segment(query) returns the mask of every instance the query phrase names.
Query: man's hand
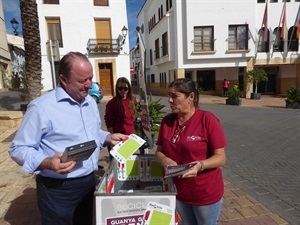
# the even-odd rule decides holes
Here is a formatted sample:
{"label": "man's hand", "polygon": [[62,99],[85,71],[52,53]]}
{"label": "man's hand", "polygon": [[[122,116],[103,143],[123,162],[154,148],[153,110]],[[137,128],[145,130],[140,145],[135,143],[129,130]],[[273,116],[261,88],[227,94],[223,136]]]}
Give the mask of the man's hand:
{"label": "man's hand", "polygon": [[42,169],[46,169],[51,170],[57,173],[62,174],[69,173],[73,169],[76,164],[76,161],[71,161],[63,163],[61,162],[61,158],[63,153],[57,153],[52,157],[47,158],[40,164],[39,168],[40,170]]}
{"label": "man's hand", "polygon": [[106,140],[106,142],[111,143],[109,144],[115,145],[119,143],[120,141],[124,141],[128,139],[128,135],[126,135],[119,133],[115,133],[107,135]]}

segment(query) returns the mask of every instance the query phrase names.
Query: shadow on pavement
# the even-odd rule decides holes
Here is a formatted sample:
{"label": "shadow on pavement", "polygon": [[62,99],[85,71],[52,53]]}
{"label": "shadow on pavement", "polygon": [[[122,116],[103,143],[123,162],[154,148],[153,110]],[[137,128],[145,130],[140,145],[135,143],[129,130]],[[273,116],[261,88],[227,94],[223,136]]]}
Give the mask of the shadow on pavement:
{"label": "shadow on pavement", "polygon": [[[34,225],[40,225],[41,223],[41,219],[37,204],[36,195],[36,189],[31,187],[23,190],[23,194],[18,197],[12,201],[9,208],[4,217],[4,220],[10,224],[11,225],[29,224]],[[20,221],[20,218],[22,218],[23,222]],[[30,221],[30,223],[27,222]]]}
{"label": "shadow on pavement", "polygon": [[22,104],[28,103],[20,98],[23,93],[23,91],[19,90],[17,91],[13,90],[9,90],[7,91],[1,91],[0,94],[0,110],[6,110],[11,111],[20,110],[21,103]]}
{"label": "shadow on pavement", "polygon": [[4,97],[0,98],[0,104],[1,108],[9,110],[16,110],[15,106],[16,102],[20,101],[20,97],[14,97],[6,96],[2,96]]}
{"label": "shadow on pavement", "polygon": [[17,131],[14,132],[2,141],[3,142],[12,142],[12,140],[13,140],[15,136]]}

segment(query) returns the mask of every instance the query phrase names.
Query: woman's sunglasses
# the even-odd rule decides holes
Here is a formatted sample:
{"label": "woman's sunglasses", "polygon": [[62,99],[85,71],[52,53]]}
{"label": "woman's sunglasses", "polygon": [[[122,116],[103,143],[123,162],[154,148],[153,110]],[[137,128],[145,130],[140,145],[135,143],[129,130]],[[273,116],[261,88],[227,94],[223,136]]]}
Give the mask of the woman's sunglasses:
{"label": "woman's sunglasses", "polygon": [[128,91],[130,89],[127,87],[118,87],[117,89],[120,91],[125,90],[123,91]]}

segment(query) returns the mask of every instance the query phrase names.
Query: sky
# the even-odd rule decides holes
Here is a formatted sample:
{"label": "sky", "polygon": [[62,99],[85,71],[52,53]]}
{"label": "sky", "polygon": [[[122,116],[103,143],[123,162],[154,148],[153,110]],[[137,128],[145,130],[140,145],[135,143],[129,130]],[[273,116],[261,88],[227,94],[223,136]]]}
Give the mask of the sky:
{"label": "sky", "polygon": [[[130,49],[134,47],[136,44],[136,34],[135,30],[137,25],[137,22],[136,17],[144,2],[144,0],[126,0],[127,9],[128,25],[128,29],[129,45]],[[19,25],[18,32],[20,33],[20,37],[22,35],[20,32],[22,29],[22,24],[21,20],[19,4],[19,0],[2,0],[4,15],[6,27],[6,30],[8,34],[13,34],[13,29],[10,22],[14,17],[19,23]]]}

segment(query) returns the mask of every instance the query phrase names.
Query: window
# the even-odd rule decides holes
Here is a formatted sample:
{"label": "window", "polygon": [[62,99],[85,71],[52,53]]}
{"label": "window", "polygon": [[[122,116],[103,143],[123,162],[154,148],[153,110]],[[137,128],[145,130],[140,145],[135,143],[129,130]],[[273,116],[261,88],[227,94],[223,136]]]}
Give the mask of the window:
{"label": "window", "polygon": [[94,0],[94,6],[109,6],[109,0]]}
{"label": "window", "polygon": [[265,3],[265,0],[257,0],[257,3]]}
{"label": "window", "polygon": [[158,59],[160,57],[159,48],[159,39],[156,39],[155,42],[155,59]]}
{"label": "window", "polygon": [[194,50],[195,52],[206,51],[213,51],[214,49],[214,40],[213,27],[211,26],[207,27],[194,27]]}
{"label": "window", "polygon": [[270,3],[274,3],[278,2],[278,0],[270,0]]}
{"label": "window", "polygon": [[166,73],[164,72],[165,73],[160,73],[159,75],[159,79],[160,87],[166,87]]}
{"label": "window", "polygon": [[230,25],[229,28],[228,47],[229,50],[247,50],[248,48],[248,25]]}
{"label": "window", "polygon": [[59,0],[44,0],[44,4],[59,4]]}
{"label": "window", "polygon": [[62,39],[61,28],[60,18],[46,18],[47,27],[48,31],[48,39],[51,40],[58,40],[59,44],[59,47],[63,47],[63,43]]}
{"label": "window", "polygon": [[150,77],[150,81],[151,83],[155,83],[155,74],[151,74]]}
{"label": "window", "polygon": [[288,31],[288,51],[295,51],[297,52],[299,48],[298,45],[299,47],[299,41],[297,37],[297,28],[296,26],[292,26]]}
{"label": "window", "polygon": [[[150,20],[148,23],[149,29],[149,34],[151,30],[155,27],[156,23],[156,19],[155,14],[154,15]],[[159,10],[158,8],[158,12],[159,14]]]}
{"label": "window", "polygon": [[[268,32],[267,28],[264,27],[260,29],[259,34],[259,38],[258,47],[257,51],[260,52],[269,52],[269,30]],[[265,30],[266,29],[267,31],[265,39],[266,38],[268,39],[264,40]]]}
{"label": "window", "polygon": [[150,49],[150,65],[153,65],[153,58],[152,49]]}
{"label": "window", "polygon": [[141,28],[141,33],[144,34],[144,24],[142,24],[140,28]]}
{"label": "window", "polygon": [[107,53],[113,51],[118,51],[119,46],[119,42],[114,41],[111,36],[111,23],[110,19],[95,19],[95,26],[96,32],[97,46],[99,51],[104,53],[106,52]]}
{"label": "window", "polygon": [[162,36],[162,56],[168,55],[168,34],[166,31]]}
{"label": "window", "polygon": [[274,42],[273,47],[273,51],[278,52],[283,52],[284,48],[284,41],[281,36],[281,32],[282,28],[280,27],[278,27],[274,29],[273,34],[273,38]]}
{"label": "window", "polygon": [[160,8],[158,8],[158,17],[160,21],[162,17],[160,12]]}

